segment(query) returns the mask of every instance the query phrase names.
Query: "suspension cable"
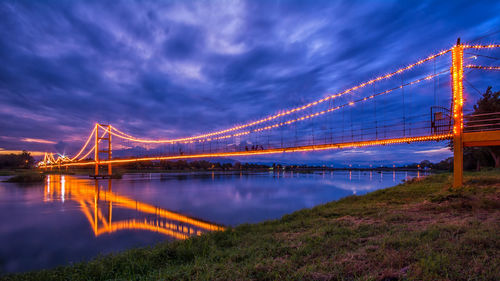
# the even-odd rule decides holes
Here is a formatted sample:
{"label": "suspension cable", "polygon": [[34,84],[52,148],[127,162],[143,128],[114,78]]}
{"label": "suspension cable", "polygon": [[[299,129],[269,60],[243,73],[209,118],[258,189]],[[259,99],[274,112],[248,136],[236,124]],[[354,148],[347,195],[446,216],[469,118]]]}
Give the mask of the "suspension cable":
{"label": "suspension cable", "polygon": [[[233,134],[222,136],[217,138],[202,140],[203,141],[208,141],[229,138],[272,129],[282,126],[287,125],[309,119],[314,118],[319,116],[339,109],[356,103],[365,101],[376,97],[382,95],[387,94],[398,89],[402,89],[403,87],[415,84],[423,81],[432,79],[436,77],[445,73],[449,72],[449,70],[445,70],[407,83],[402,84],[398,86],[376,94],[335,107],[293,119],[286,121],[267,126]],[[140,142],[145,143],[173,143],[179,141],[171,140],[156,140],[140,139],[124,133],[120,131],[113,126],[111,126],[111,134],[120,138],[132,141]],[[101,126],[102,129],[107,130],[107,128]],[[194,141],[190,141],[185,143],[190,143]]]}
{"label": "suspension cable", "polygon": [[[145,140],[142,142],[153,143],[162,143],[183,142],[206,138],[239,130],[266,122],[271,121],[283,116],[289,115],[295,112],[301,111],[325,102],[331,99],[337,98],[344,95],[360,89],[382,80],[390,78],[401,73],[445,54],[451,51],[451,47],[450,49],[444,50],[438,53],[434,54],[407,66],[397,70],[362,83],[336,94],[328,96],[310,103],[303,105],[303,106],[283,111],[280,113],[263,118],[259,120],[240,125],[227,129],[213,132],[196,136],[166,140]],[[126,137],[132,138],[137,141],[140,140],[129,135]]]}

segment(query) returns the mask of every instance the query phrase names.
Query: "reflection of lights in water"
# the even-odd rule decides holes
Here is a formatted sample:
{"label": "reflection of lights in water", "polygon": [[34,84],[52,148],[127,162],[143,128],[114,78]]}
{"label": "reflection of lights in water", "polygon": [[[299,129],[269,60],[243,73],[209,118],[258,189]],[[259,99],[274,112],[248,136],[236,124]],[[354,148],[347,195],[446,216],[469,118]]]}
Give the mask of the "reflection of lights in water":
{"label": "reflection of lights in water", "polygon": [[393,182],[395,182],[395,170],[393,170]]}
{"label": "reflection of lights in water", "polygon": [[[87,181],[78,179],[71,177],[60,176],[60,180],[56,174],[52,180],[47,182],[47,190],[49,190],[49,183],[52,182],[53,186],[53,194],[48,194],[48,197],[60,198],[64,202],[65,193],[72,194],[68,198],[73,200],[79,204],[83,213],[87,219],[95,236],[107,233],[112,233],[121,230],[145,230],[167,235],[179,239],[186,239],[192,235],[199,235],[204,232],[209,231],[213,231],[224,230],[224,227],[192,218],[187,216],[131,199],[117,194],[111,191],[111,180],[108,180],[108,189],[100,189],[98,185],[98,180],[95,180],[95,185],[90,185]],[[140,221],[135,218],[126,220],[116,221],[112,220],[112,206],[116,206],[123,210],[127,210],[131,212],[137,212],[148,216],[154,214],[157,219]],[[137,217],[134,213],[131,217]]]}
{"label": "reflection of lights in water", "polygon": [[370,171],[370,181],[372,181],[372,171]]}
{"label": "reflection of lights in water", "polygon": [[48,175],[47,178],[47,193],[50,193],[50,175]]}
{"label": "reflection of lights in water", "polygon": [[417,178],[420,178],[420,170],[418,170],[417,173]]}
{"label": "reflection of lights in water", "polygon": [[352,172],[353,171],[349,170],[349,179],[351,182],[352,178]]}
{"label": "reflection of lights in water", "polygon": [[65,197],[64,199],[65,195],[65,176],[63,176],[65,175],[61,176],[61,199],[63,203],[65,199]]}

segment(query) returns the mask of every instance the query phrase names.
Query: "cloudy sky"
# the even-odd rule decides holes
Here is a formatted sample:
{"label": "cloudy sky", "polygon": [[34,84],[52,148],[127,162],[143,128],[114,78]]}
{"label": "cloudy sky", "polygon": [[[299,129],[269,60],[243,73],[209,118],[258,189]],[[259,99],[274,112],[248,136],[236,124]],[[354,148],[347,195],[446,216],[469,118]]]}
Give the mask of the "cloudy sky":
{"label": "cloudy sky", "polygon": [[[181,137],[228,127],[233,124],[249,121],[320,98],[333,91],[343,89],[452,46],[460,36],[462,40],[499,41],[499,34],[483,37],[500,29],[499,1],[240,1],[1,1],[0,10],[0,152],[26,149],[33,151],[77,150],[96,122],[110,123],[127,132],[147,138]],[[391,148],[389,158],[387,148],[354,150],[300,157],[349,163],[366,162],[366,156],[375,161],[393,163],[395,159],[404,154],[410,162],[428,159],[436,161],[451,155],[441,144],[402,145]]]}

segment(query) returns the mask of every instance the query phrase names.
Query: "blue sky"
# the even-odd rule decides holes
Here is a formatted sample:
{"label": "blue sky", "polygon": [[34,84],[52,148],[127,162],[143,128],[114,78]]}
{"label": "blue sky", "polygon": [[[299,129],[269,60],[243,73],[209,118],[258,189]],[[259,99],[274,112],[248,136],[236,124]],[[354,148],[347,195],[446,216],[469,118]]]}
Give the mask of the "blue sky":
{"label": "blue sky", "polygon": [[[500,2],[496,1],[1,1],[0,7],[0,152],[18,150],[71,152],[77,150],[95,122],[110,123],[123,130],[145,138],[180,137],[220,129],[255,119],[320,98],[331,92],[341,90],[412,62],[453,45],[459,36],[465,42],[499,30],[500,24]],[[430,143],[323,153],[299,154],[287,160],[320,163],[400,163],[402,157],[411,162],[427,159],[435,161],[451,156],[442,143]],[[500,41],[497,34],[479,41]]]}

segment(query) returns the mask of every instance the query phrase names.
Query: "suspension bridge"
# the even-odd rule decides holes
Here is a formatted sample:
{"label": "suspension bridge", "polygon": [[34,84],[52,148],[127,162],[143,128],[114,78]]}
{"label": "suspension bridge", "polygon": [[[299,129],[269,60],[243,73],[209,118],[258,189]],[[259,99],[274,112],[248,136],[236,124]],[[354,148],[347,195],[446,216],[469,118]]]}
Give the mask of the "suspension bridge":
{"label": "suspension bridge", "polygon": [[[416,62],[346,89],[342,89],[312,102],[280,111],[274,114],[223,129],[181,138],[159,139],[145,139],[126,133],[110,124],[96,123],[80,150],[72,156],[45,154],[44,159],[37,165],[41,168],[94,166],[96,176],[112,176],[112,165],[137,162],[224,157],[235,157],[342,149],[349,148],[435,141],[452,141],[454,157],[454,187],[463,186],[463,148],[469,146],[487,146],[500,145],[500,112],[472,114],[472,103],[479,98],[469,94],[468,87],[477,90],[471,81],[484,80],[500,69],[499,65],[492,65],[496,60],[494,56],[500,49],[500,44],[478,45],[461,44],[459,39],[456,45],[431,55]],[[100,166],[107,166],[107,173],[100,171]]]}

